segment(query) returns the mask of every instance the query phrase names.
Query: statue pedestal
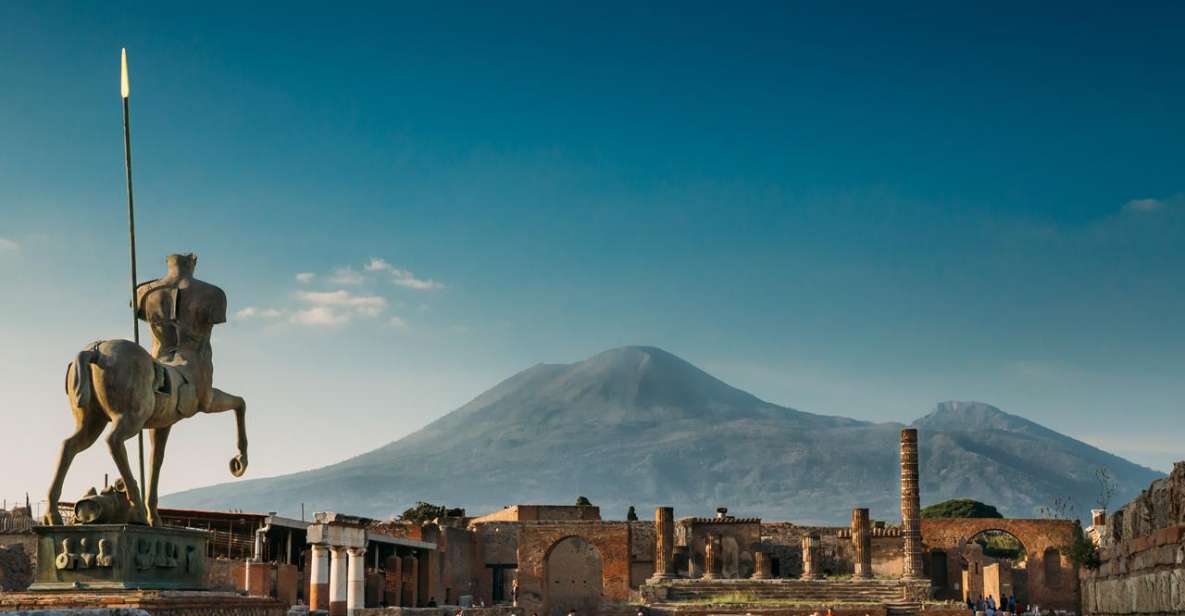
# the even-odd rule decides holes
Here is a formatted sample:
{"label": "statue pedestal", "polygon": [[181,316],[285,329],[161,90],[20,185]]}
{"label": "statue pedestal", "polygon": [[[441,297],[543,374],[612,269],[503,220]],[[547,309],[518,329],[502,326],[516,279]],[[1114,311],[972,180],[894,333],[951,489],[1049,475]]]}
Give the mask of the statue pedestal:
{"label": "statue pedestal", "polygon": [[205,567],[209,533],[201,530],[178,528],[115,524],[64,526],[35,526],[34,531],[37,536],[37,570],[30,591],[150,589],[155,590],[200,590],[205,588]]}

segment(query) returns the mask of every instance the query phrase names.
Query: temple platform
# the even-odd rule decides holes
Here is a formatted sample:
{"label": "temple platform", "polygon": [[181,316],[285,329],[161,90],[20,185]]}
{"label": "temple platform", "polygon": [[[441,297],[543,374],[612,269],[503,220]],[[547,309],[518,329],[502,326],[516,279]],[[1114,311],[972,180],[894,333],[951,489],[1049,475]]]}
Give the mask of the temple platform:
{"label": "temple platform", "polygon": [[674,579],[648,584],[641,589],[641,593],[651,612],[663,616],[706,616],[710,614],[748,614],[772,616],[798,616],[830,607],[835,614],[883,614],[887,616],[921,613],[929,591],[929,582],[894,579],[827,579],[813,580],[779,579],[760,580],[752,579]]}

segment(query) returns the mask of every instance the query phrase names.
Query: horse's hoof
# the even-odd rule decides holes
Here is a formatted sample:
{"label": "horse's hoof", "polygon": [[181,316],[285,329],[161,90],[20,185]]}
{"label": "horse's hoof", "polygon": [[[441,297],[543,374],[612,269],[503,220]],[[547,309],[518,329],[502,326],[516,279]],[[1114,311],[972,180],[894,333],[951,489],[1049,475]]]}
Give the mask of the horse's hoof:
{"label": "horse's hoof", "polygon": [[246,472],[248,461],[246,454],[239,454],[230,460],[229,467],[231,474],[236,477],[240,477]]}

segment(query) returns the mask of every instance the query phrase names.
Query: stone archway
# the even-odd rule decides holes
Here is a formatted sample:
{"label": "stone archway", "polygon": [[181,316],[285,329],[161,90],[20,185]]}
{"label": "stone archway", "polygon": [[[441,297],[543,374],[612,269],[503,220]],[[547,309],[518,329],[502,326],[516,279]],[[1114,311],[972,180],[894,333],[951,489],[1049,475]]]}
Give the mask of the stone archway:
{"label": "stone archway", "polygon": [[603,598],[603,561],[599,551],[593,544],[578,536],[568,536],[558,541],[550,548],[544,562],[545,575],[544,602],[547,607],[548,616],[563,616],[570,611],[586,614],[596,612]]}
{"label": "stone archway", "polygon": [[[604,602],[627,602],[630,595],[630,530],[628,522],[584,521],[548,521],[520,523],[516,551],[517,559],[517,579],[519,583],[519,606],[527,613],[536,612],[542,616],[550,616],[553,612],[549,602],[551,593],[549,588],[559,574],[558,561],[551,560],[554,549],[560,546],[578,547],[565,542],[571,538],[577,538],[594,547],[601,560],[600,596]],[[569,589],[573,577],[569,576]]]}
{"label": "stone archway", "polygon": [[1028,584],[1028,549],[1020,539],[1007,531],[993,529],[980,532],[968,539],[958,554],[964,569],[970,574],[974,571],[977,583],[973,593],[966,585],[969,577],[962,578],[964,585],[962,599],[992,596],[999,604],[1002,598],[1012,596],[1025,605],[1029,605]]}
{"label": "stone archway", "polygon": [[[926,518],[921,521],[923,544],[927,550],[941,549],[947,553],[948,575],[951,585],[962,576],[961,558],[956,558],[977,535],[992,531],[1004,533],[1013,537],[1023,546],[1027,556],[1023,580],[1019,580],[1029,602],[1038,604],[1043,608],[1070,610],[1078,611],[1079,603],[1077,572],[1068,560],[1060,557],[1054,562],[1046,562],[1046,555],[1056,553],[1059,547],[1071,544],[1078,523],[1068,520],[978,518]],[[1047,583],[1047,576],[1051,578],[1052,585]]]}

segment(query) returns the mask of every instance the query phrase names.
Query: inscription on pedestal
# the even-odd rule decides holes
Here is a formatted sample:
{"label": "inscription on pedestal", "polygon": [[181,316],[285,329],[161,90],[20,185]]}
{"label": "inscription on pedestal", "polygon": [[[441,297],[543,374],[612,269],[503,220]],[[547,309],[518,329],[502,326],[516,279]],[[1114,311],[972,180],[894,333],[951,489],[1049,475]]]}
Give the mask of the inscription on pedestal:
{"label": "inscription on pedestal", "polygon": [[32,590],[43,590],[72,588],[95,589],[203,589],[205,585],[205,559],[209,532],[194,529],[158,528],[130,525],[95,524],[74,526],[39,526],[34,529],[38,537],[38,568]]}

